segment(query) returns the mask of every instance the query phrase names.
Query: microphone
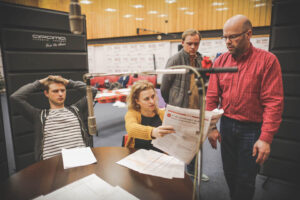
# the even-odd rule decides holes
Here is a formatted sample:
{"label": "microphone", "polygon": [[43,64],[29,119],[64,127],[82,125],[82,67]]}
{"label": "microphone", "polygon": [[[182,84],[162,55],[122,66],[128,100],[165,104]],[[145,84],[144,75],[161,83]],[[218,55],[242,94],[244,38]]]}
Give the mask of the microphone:
{"label": "microphone", "polygon": [[78,0],[71,0],[69,8],[70,8],[69,17],[69,19],[70,29],[73,34],[82,34],[83,32],[83,16],[81,14],[81,8],[79,2],[78,4]]}
{"label": "microphone", "polygon": [[96,123],[96,119],[94,115],[93,100],[92,89],[90,83],[90,78],[87,78],[86,81],[87,86],[86,89],[87,98],[88,110],[88,130],[90,135],[96,135],[97,131]]}

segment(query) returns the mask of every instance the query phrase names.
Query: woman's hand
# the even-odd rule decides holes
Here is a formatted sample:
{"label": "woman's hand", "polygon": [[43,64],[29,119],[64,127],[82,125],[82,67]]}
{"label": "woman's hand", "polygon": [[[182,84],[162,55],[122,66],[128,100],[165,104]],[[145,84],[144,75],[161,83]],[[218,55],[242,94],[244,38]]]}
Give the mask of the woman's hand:
{"label": "woman's hand", "polygon": [[152,131],[152,134],[151,134],[153,138],[159,138],[164,136],[168,134],[175,133],[175,131],[173,127],[171,126],[160,126],[156,128],[155,127]]}

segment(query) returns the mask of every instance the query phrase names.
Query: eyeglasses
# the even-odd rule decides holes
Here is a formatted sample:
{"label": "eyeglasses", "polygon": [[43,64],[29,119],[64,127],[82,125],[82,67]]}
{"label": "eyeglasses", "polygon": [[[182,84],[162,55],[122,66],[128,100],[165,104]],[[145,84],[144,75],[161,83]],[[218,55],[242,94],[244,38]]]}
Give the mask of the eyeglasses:
{"label": "eyeglasses", "polygon": [[238,34],[235,34],[227,36],[222,36],[220,37],[226,41],[228,38],[231,42],[231,40],[235,39],[240,36],[248,32],[248,30],[247,30],[243,32]]}

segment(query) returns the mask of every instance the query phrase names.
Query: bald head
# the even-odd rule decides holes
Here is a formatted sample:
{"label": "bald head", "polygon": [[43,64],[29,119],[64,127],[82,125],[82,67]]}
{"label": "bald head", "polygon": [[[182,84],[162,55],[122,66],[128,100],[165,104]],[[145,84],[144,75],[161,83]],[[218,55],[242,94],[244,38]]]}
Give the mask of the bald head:
{"label": "bald head", "polygon": [[227,48],[231,54],[235,57],[237,57],[241,55],[248,50],[251,44],[250,39],[252,35],[252,25],[250,21],[246,16],[242,15],[236,15],[227,20],[224,25],[223,32],[223,37],[225,40]]}
{"label": "bald head", "polygon": [[252,25],[250,21],[246,16],[242,15],[236,15],[232,17],[226,21],[224,25],[224,29],[227,28],[232,28],[239,29],[239,31],[253,30],[252,29]]}

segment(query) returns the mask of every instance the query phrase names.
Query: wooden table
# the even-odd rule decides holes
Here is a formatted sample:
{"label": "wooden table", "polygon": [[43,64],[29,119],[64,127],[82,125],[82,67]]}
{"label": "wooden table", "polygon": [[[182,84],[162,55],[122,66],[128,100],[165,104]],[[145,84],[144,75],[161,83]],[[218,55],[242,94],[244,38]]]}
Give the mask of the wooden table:
{"label": "wooden table", "polygon": [[74,168],[64,170],[61,155],[36,163],[16,173],[0,184],[0,199],[31,199],[43,194],[45,195],[68,184],[93,173],[94,173],[113,186],[118,185],[141,200],[147,199],[154,200],[180,199],[181,200],[192,199],[193,184],[187,174],[184,179],[166,179],[148,175],[140,174],[140,173],[119,165],[115,163],[136,150],[120,147],[100,147],[92,149],[95,156],[98,161],[97,164]]}

